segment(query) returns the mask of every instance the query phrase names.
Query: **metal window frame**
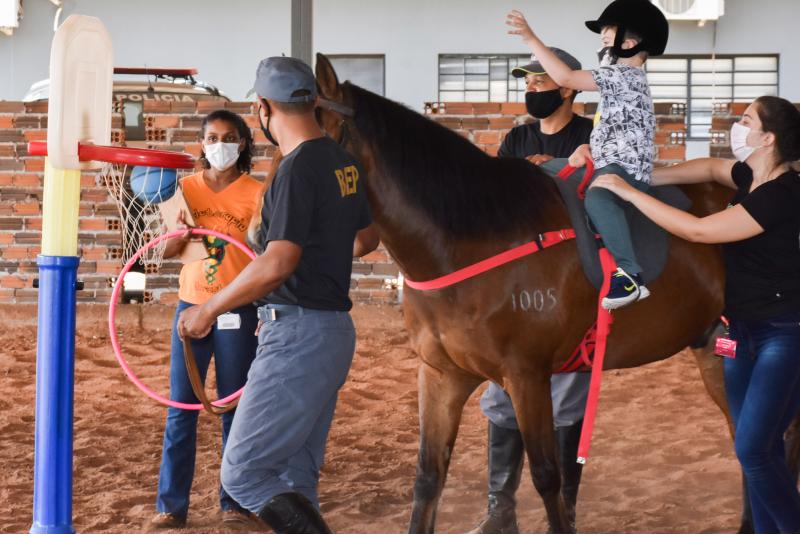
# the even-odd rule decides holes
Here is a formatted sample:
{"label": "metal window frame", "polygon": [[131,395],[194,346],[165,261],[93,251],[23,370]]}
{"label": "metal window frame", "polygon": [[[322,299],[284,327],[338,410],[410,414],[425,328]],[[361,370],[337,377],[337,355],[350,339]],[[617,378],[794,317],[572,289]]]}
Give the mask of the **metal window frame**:
{"label": "metal window frame", "polygon": [[[740,73],[776,73],[775,92],[780,95],[780,53],[748,53],[744,54],[715,54],[713,59],[722,60],[732,60],[732,67],[730,71],[721,71],[731,74],[731,84],[697,84],[696,87],[729,87],[731,95],[730,102],[736,102],[735,91],[737,87],[752,87],[772,84],[735,83],[735,74]],[[691,119],[694,112],[692,104],[693,96],[692,88],[696,86],[692,80],[694,72],[692,65],[695,60],[712,60],[712,54],[668,54],[653,59],[678,59],[687,60],[687,66],[685,71],[653,71],[657,72],[685,72],[687,93],[686,100],[686,119],[687,141],[706,141],[711,139],[710,129],[707,136],[692,136],[692,123]],[[736,70],[736,58],[755,58],[753,57],[772,58],[776,60],[775,70]],[[683,84],[652,84],[661,87],[683,87]],[[703,75],[711,73],[704,70]],[[645,68],[649,71],[645,63]]]}
{"label": "metal window frame", "polygon": [[[444,53],[439,53],[437,59],[436,69],[437,99],[443,102],[442,93],[463,93],[466,101],[466,75],[466,62],[470,59],[484,59],[489,61],[489,69],[485,74],[481,73],[477,75],[485,75],[489,87],[485,90],[477,91],[476,92],[486,92],[486,102],[491,102],[491,62],[498,59],[506,61],[506,93],[505,102],[519,102],[524,100],[515,99],[513,101],[508,98],[513,94],[516,95],[525,91],[512,88],[511,79],[517,80],[511,76],[509,66],[510,60],[515,60],[530,59],[530,54],[495,53],[489,54],[480,54],[476,53],[470,54]],[[462,74],[441,74],[441,65],[442,59],[460,59],[462,62]],[[463,89],[459,91],[449,90],[443,90],[441,87],[441,76],[459,76],[463,81]]]}
{"label": "metal window frame", "polygon": [[325,54],[330,59],[381,59],[383,94],[380,96],[386,96],[386,54],[355,54],[339,53],[337,54]]}

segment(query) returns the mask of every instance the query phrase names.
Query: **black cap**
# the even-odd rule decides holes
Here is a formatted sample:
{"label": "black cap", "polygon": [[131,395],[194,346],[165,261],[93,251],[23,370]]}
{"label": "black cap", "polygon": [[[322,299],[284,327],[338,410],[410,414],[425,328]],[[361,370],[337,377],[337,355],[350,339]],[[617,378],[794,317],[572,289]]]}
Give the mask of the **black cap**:
{"label": "black cap", "polygon": [[[511,70],[511,74],[516,78],[520,78],[524,77],[528,74],[537,75],[542,75],[547,74],[544,68],[533,54],[531,57],[531,62],[525,65],[516,67]],[[550,50],[563,62],[572,70],[581,70],[582,66],[580,62],[574,57],[568,53],[556,47],[551,47]]]}

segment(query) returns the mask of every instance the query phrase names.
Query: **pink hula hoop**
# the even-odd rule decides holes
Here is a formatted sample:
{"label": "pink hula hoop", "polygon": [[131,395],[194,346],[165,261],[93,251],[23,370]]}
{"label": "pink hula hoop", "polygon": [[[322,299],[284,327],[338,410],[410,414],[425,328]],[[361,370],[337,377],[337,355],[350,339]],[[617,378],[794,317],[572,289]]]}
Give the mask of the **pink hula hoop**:
{"label": "pink hula hoop", "polygon": [[[124,277],[140,257],[148,250],[164,240],[183,235],[186,230],[175,230],[154,239],[142,246],[124,266],[114,285],[110,300],[108,318],[110,338],[116,358],[129,380],[150,398],[160,403],[171,407],[189,410],[202,410],[203,406],[199,403],[195,404],[178,402],[167,398],[153,391],[139,379],[130,367],[121,351],[115,326],[116,306],[123,282]],[[240,249],[252,259],[257,258],[254,252],[243,243],[225,234],[212,230],[200,228],[193,228],[190,233],[195,234],[213,236],[224,240]],[[213,402],[215,406],[224,405],[237,398],[241,395],[243,388],[226,397]]]}

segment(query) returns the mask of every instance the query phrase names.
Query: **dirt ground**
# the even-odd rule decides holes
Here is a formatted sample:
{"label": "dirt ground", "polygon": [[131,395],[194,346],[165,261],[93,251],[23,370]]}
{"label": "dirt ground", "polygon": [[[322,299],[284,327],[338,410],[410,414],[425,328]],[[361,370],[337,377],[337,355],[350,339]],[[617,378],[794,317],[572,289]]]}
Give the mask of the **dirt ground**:
{"label": "dirt ground", "polygon": [[[585,469],[578,507],[578,530],[583,533],[708,533],[735,532],[740,511],[740,477],[723,417],[705,392],[691,356],[683,353],[668,360],[632,370],[606,372],[591,457]],[[357,354],[347,383],[342,390],[330,438],[320,488],[323,512],[336,533],[405,533],[410,515],[418,436],[416,380],[417,359],[409,347],[399,307],[359,306],[353,312],[358,332]],[[76,354],[74,473],[74,520],[76,531],[83,533],[143,532],[153,513],[165,409],[142,395],[126,380],[111,351],[103,306],[80,307]],[[36,340],[35,309],[17,306],[0,309],[0,500],[8,507],[0,516],[0,533],[26,533],[31,525]],[[476,401],[483,387],[468,401],[438,516],[437,533],[465,533],[481,520],[485,507],[486,469],[486,424]],[[118,322],[122,345],[130,362],[141,378],[159,392],[167,393],[170,309],[150,306],[144,314],[135,306],[121,311]],[[187,531],[207,534],[229,532],[221,525],[217,499],[220,429],[215,417],[203,413],[200,420],[197,466]],[[543,508],[528,476],[524,478],[519,495],[519,519],[523,533],[546,532]]]}

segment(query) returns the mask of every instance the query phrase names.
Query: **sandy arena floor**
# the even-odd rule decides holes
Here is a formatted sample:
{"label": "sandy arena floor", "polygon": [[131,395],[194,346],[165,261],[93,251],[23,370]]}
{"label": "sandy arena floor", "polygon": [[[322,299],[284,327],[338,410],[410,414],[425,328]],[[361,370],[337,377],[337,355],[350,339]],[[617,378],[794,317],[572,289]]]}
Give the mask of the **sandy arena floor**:
{"label": "sandy arena floor", "polygon": [[[740,506],[740,478],[723,417],[705,393],[691,355],[680,354],[669,360],[633,370],[606,372],[590,462],[585,469],[578,510],[578,526],[580,533],[716,533],[736,531]],[[407,531],[418,440],[416,377],[417,360],[408,345],[399,307],[359,306],[354,311],[359,340],[353,367],[340,397],[320,487],[323,511],[335,532],[395,534]],[[76,353],[75,474],[74,522],[78,533],[142,532],[153,513],[165,410],[139,393],[125,378],[111,353],[103,307],[80,308]],[[26,533],[31,524],[36,337],[34,309],[16,306],[0,309],[0,386],[0,500],[8,506],[0,521],[0,533]],[[480,521],[485,509],[486,463],[486,424],[476,403],[482,387],[467,404],[439,513],[437,533],[464,533]],[[149,307],[145,319],[133,308],[123,311],[119,321],[123,347],[138,374],[155,389],[166,394],[170,309]],[[223,534],[218,508],[219,427],[214,416],[201,415],[197,468],[187,532]],[[519,494],[521,532],[545,532],[542,503],[526,476]]]}

